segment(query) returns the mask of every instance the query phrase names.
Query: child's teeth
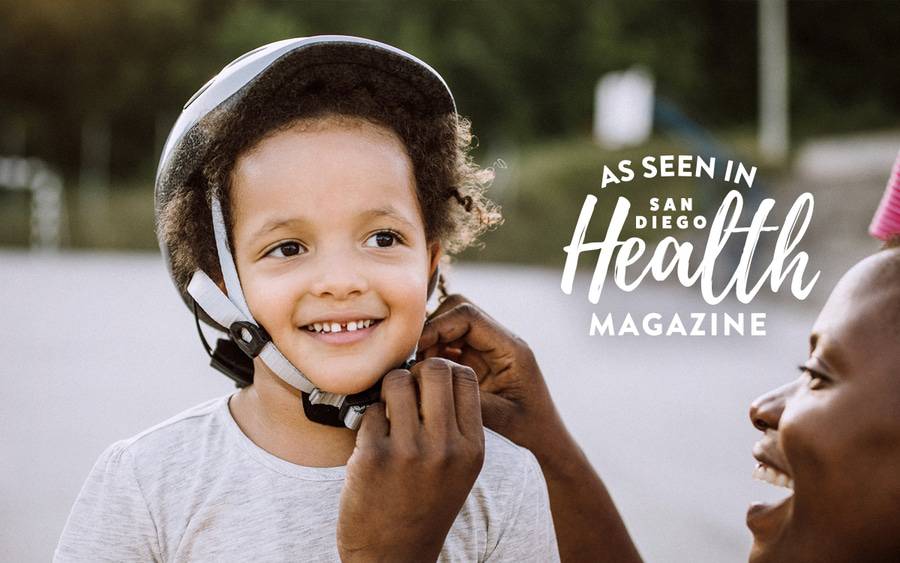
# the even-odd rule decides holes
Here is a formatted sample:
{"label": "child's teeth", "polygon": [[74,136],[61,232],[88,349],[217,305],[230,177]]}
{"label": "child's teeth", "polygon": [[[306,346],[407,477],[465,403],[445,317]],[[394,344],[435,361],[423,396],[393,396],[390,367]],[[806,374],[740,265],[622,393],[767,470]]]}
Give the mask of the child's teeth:
{"label": "child's teeth", "polygon": [[343,331],[355,331],[367,328],[375,323],[376,320],[368,319],[364,320],[350,321],[343,325],[341,323],[333,322],[316,322],[306,326],[309,330],[322,333],[335,333]]}

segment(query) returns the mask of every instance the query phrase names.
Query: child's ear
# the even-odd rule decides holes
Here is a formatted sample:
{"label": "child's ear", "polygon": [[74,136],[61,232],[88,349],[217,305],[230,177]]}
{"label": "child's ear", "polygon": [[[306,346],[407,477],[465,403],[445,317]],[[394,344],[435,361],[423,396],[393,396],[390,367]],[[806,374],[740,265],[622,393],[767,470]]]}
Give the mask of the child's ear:
{"label": "child's ear", "polygon": [[430,258],[429,273],[429,277],[434,275],[439,263],[440,259],[442,255],[442,248],[439,242],[434,242],[429,246]]}

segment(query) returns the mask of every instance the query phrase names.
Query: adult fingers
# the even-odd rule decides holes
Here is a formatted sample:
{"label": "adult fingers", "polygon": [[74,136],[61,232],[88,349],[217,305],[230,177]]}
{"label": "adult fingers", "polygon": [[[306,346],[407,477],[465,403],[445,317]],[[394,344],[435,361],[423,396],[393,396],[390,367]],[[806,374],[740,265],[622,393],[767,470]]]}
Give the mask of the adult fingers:
{"label": "adult fingers", "polygon": [[478,378],[472,370],[466,366],[457,365],[453,366],[453,391],[457,425],[461,434],[465,437],[471,439],[481,435],[483,440],[482,420]]}
{"label": "adult fingers", "polygon": [[[436,309],[427,317],[430,319],[459,305],[467,303],[477,307],[470,299],[460,294],[451,294],[441,301]],[[480,312],[487,318],[496,322],[494,318],[484,310]]]}
{"label": "adult fingers", "polygon": [[434,317],[426,323],[419,341],[419,349],[427,349],[437,344],[445,344],[458,340],[462,340],[469,346],[483,352],[491,352],[494,348],[497,341],[504,342],[511,340],[510,335],[506,334],[505,330],[487,316],[473,304],[466,302],[458,305]]}
{"label": "adult fingers", "polygon": [[420,351],[418,357],[419,361],[429,358],[436,357],[444,358],[473,369],[480,380],[491,373],[490,364],[484,359],[484,353],[464,345],[464,344],[437,345],[433,346],[424,351]]}
{"label": "adult fingers", "polygon": [[418,381],[421,400],[421,409],[422,417],[426,430],[440,432],[448,432],[456,427],[456,415],[454,403],[453,378],[453,363],[446,360],[437,358],[430,358],[416,364],[410,370]]}
{"label": "adult fingers", "polygon": [[489,374],[492,373],[488,363],[484,359],[482,353],[467,347],[463,347],[458,357],[453,360],[458,363],[467,366],[473,370],[480,381]]}
{"label": "adult fingers", "polygon": [[389,424],[389,433],[392,439],[415,441],[420,424],[415,384],[409,370],[396,369],[389,372],[383,379],[381,393],[382,398],[390,415]]}
{"label": "adult fingers", "polygon": [[357,436],[357,445],[364,446],[375,444],[388,435],[389,425],[386,415],[384,403],[378,402],[367,407],[362,419]]}
{"label": "adult fingers", "polygon": [[451,309],[463,303],[472,303],[469,299],[459,294],[451,294],[441,301],[436,309],[427,317],[430,319]]}

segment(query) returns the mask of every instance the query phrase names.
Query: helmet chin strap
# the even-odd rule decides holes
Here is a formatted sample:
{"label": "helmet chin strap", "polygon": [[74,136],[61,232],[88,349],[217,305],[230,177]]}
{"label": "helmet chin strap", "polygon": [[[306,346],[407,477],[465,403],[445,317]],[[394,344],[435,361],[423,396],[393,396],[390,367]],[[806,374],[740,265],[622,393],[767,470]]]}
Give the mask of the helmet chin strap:
{"label": "helmet chin strap", "polygon": [[[326,392],[319,389],[280,352],[264,329],[253,317],[245,300],[229,245],[220,201],[213,196],[211,203],[213,231],[221,270],[227,294],[203,271],[197,269],[186,289],[199,306],[216,322],[227,329],[232,341],[250,358],[258,357],[275,374],[291,386],[302,391],[304,412],[309,419],[319,423],[356,429],[367,406],[378,400],[380,382],[368,390],[349,396]],[[415,347],[404,366],[408,368],[416,353]]]}

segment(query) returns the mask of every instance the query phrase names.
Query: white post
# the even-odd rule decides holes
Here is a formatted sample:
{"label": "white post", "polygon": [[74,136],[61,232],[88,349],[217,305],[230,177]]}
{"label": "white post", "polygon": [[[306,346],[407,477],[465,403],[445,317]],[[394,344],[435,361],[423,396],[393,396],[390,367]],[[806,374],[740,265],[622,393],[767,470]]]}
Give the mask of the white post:
{"label": "white post", "polygon": [[650,72],[640,67],[635,67],[626,71],[606,73],[598,82],[595,89],[593,134],[595,142],[605,148],[613,150],[625,147],[637,146],[645,142],[652,133],[654,102],[654,80]]}
{"label": "white post", "polygon": [[60,177],[48,169],[41,160],[15,157],[0,157],[0,189],[21,190],[31,192],[31,224],[30,235],[32,247],[44,251],[55,251],[59,249],[64,218],[63,193],[63,184]]}
{"label": "white post", "polygon": [[758,0],[759,75],[759,147],[762,157],[770,162],[779,163],[785,160],[789,147],[789,108],[787,18],[786,0]]}
{"label": "white post", "polygon": [[33,193],[32,202],[31,235],[33,246],[36,242],[39,249],[46,251],[57,251],[60,246],[60,238],[63,213],[62,195],[63,187],[60,177],[44,168],[40,168],[34,175],[31,182],[31,189]]}

